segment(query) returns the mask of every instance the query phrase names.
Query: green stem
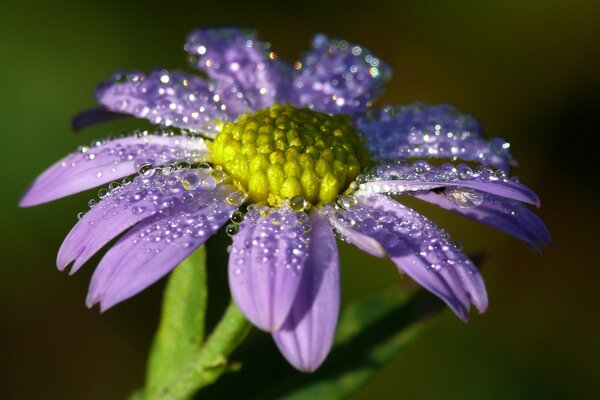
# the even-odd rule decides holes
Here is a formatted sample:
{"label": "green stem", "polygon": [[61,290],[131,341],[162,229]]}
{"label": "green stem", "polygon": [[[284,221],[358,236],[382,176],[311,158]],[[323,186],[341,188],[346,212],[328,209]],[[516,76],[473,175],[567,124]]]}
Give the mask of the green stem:
{"label": "green stem", "polygon": [[187,364],[183,366],[175,378],[168,384],[158,391],[158,398],[165,400],[181,400],[189,398],[199,389],[213,383],[226,370],[228,357],[244,339],[251,329],[251,325],[231,299],[223,317],[200,350],[193,356]]}

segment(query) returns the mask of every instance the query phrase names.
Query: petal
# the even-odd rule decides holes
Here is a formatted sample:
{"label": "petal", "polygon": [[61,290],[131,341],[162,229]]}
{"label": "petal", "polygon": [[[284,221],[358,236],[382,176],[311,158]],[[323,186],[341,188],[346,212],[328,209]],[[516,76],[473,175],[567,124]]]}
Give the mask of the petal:
{"label": "petal", "polygon": [[332,210],[325,207],[322,211],[323,214],[328,216],[331,224],[341,236],[343,240],[354,245],[363,251],[375,257],[382,258],[387,256],[386,250],[383,247],[377,240],[356,230],[351,228],[353,221],[347,219],[347,215],[343,212],[339,213],[332,212]]}
{"label": "petal", "polygon": [[115,119],[123,118],[128,116],[127,114],[110,111],[106,108],[102,106],[96,107],[85,110],[79,113],[73,118],[72,123],[72,128],[75,132],[83,129],[88,126],[94,125],[99,123]]}
{"label": "petal", "polygon": [[407,165],[403,163],[383,163],[376,167],[364,178],[359,186],[359,190],[367,192],[400,194],[406,192],[412,192],[442,188],[466,188],[465,194],[474,190],[492,194],[502,197],[535,205],[539,207],[540,203],[538,196],[528,187],[513,180],[515,178],[508,178],[503,170],[495,171],[488,167],[480,167],[474,170],[463,164],[455,167],[448,162],[440,167],[432,166],[420,159],[411,165]]}
{"label": "petal", "polygon": [[312,49],[303,56],[300,63],[295,64],[298,68],[297,76],[294,80],[294,89],[297,95],[297,105],[328,113],[337,113],[354,114],[365,111],[375,100],[391,76],[391,69],[374,55],[367,48],[338,39],[330,39],[322,33],[314,37],[312,43]]}
{"label": "petal", "polygon": [[277,58],[275,53],[270,50],[270,44],[259,40],[256,31],[248,29],[244,30],[236,28],[211,28],[196,30],[189,35],[184,48],[190,54],[192,64],[199,69],[208,73],[211,78],[217,81],[227,95],[240,99],[254,109],[260,109],[265,108],[282,99],[286,91],[285,86],[289,84],[291,68]]}
{"label": "petal", "polygon": [[97,100],[109,110],[114,112],[130,114],[138,118],[145,118],[156,124],[164,126],[173,126],[210,135],[217,133],[216,120],[227,121],[236,119],[247,107],[234,97],[220,96],[220,89],[216,84],[208,82],[195,75],[164,70],[156,70],[149,74],[138,72],[116,72],[110,80],[99,85],[96,94]]}
{"label": "petal", "polygon": [[209,154],[207,147],[202,139],[177,136],[149,135],[141,135],[100,142],[91,147],[81,147],[79,151],[71,154],[56,163],[39,176],[23,197],[19,205],[23,207],[36,205],[47,202],[95,187],[135,173],[141,165],[148,163],[154,165],[162,165],[169,162],[183,160],[194,161],[206,160]]}
{"label": "petal", "polygon": [[462,319],[466,321],[470,303],[474,304],[481,313],[487,308],[487,296],[482,279],[474,264],[449,241],[447,233],[423,216],[383,195],[362,193],[357,195],[360,205],[339,212],[345,214],[348,228],[356,230],[375,239],[384,247],[392,261],[404,272],[425,288],[442,299]]}
{"label": "petal", "polygon": [[99,302],[103,311],[145,289],[168,273],[218,230],[231,216],[237,207],[229,205],[225,200],[226,193],[231,191],[231,187],[219,187],[213,195],[198,198],[163,214],[157,214],[141,222],[124,235],[104,256],[93,275],[86,302],[89,308]]}
{"label": "petal", "polygon": [[325,359],[331,348],[337,324],[340,306],[340,287],[339,258],[336,240],[328,221],[317,213],[313,213],[311,217],[311,244],[301,284],[288,317],[281,329],[272,334],[276,344],[286,359],[298,370],[306,372],[311,372],[317,369]]}
{"label": "petal", "polygon": [[540,218],[532,211],[523,205],[517,202],[505,199],[492,195],[484,195],[482,203],[476,207],[461,207],[450,201],[442,195],[430,192],[424,193],[414,193],[413,196],[479,222],[500,230],[523,241],[539,252],[540,251],[536,244],[537,242],[547,245],[551,245],[551,238],[548,229]]}
{"label": "petal", "polygon": [[476,161],[508,170],[509,164],[512,160],[509,150],[509,144],[501,138],[486,139],[480,126],[471,116],[460,112],[451,106],[445,105],[429,106],[419,103],[401,106],[387,106],[378,110],[373,110],[356,120],[356,127],[366,134],[367,146],[373,155],[382,160],[394,160],[400,158],[455,158],[470,161]]}
{"label": "petal", "polygon": [[[74,261],[70,274],[75,273],[85,262],[110,241],[129,228],[139,222],[156,214],[165,214],[176,208],[183,207],[188,201],[205,201],[215,194],[209,191],[215,188],[216,184],[209,171],[183,169],[172,173],[167,176],[159,175],[154,175],[149,178],[135,177],[132,183],[112,191],[96,205],[74,226],[65,239],[58,253],[57,266],[61,270]],[[193,180],[203,183],[193,190],[184,189],[182,182],[189,182]]]}
{"label": "petal", "polygon": [[250,321],[259,328],[268,331],[277,331],[284,322],[293,304],[304,270],[310,239],[308,232],[307,215],[303,213],[295,213],[287,208],[273,208],[269,216],[261,216],[256,208],[247,213],[238,233],[234,237],[229,263],[229,285],[235,302]]}

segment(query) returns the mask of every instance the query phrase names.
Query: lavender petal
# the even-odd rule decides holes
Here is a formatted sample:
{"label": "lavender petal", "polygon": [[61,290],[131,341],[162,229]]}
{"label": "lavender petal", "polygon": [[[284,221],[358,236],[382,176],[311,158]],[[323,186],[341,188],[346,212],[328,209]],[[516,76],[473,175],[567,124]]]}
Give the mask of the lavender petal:
{"label": "lavender petal", "polygon": [[220,191],[206,198],[198,198],[163,214],[157,214],[141,222],[124,235],[104,256],[92,277],[86,303],[89,308],[99,302],[103,312],[118,303],[140,292],[167,274],[225,224],[237,207],[229,205],[225,200],[226,193],[232,190],[228,187],[219,187]]}
{"label": "lavender petal", "polygon": [[144,118],[155,124],[163,126],[174,126],[211,136],[217,133],[216,120],[227,121],[235,120],[241,113],[248,110],[247,106],[237,98],[221,96],[220,89],[216,83],[208,82],[195,75],[164,70],[156,70],[148,74],[137,72],[116,72],[110,80],[99,85],[96,94],[98,101],[111,111],[121,113],[130,114],[138,118]]}
{"label": "lavender petal", "polygon": [[339,258],[336,240],[328,221],[317,213],[313,213],[311,217],[311,244],[301,284],[288,317],[281,329],[273,333],[273,337],[277,346],[286,359],[298,370],[306,372],[311,372],[317,369],[325,359],[331,348],[337,324],[340,306],[340,291]]}
{"label": "lavender petal", "polygon": [[[169,174],[168,176],[156,175],[146,178],[139,176],[135,177],[131,183],[125,186],[118,186],[86,213],[84,217],[74,226],[65,239],[58,253],[57,260],[57,265],[60,270],[64,270],[70,263],[74,263],[69,273],[74,273],[90,258],[110,241],[126,230],[139,222],[156,214],[166,214],[176,208],[185,207],[186,203],[193,201],[206,203],[215,193],[211,191],[215,188],[216,183],[209,173],[201,170],[195,170],[183,169]],[[185,189],[182,183],[203,182],[198,187]]]}
{"label": "lavender petal", "polygon": [[309,107],[318,111],[329,113],[337,113],[354,114],[362,112],[371,106],[391,76],[391,69],[372,53],[367,48],[338,39],[330,39],[322,33],[314,37],[312,43],[312,49],[302,56],[301,62],[296,64],[298,70],[294,82],[294,89],[297,94],[296,105],[303,107]]}
{"label": "lavender petal", "polygon": [[348,225],[348,221],[345,213],[337,213],[329,219],[331,224],[341,236],[343,240],[354,245],[363,251],[375,257],[382,258],[387,256],[386,250],[384,248],[377,240],[354,229]]}
{"label": "lavender petal", "polygon": [[255,109],[265,108],[277,101],[282,102],[288,89],[291,71],[291,67],[278,59],[275,53],[270,50],[270,44],[259,40],[256,31],[248,29],[244,30],[236,28],[211,28],[196,30],[189,35],[186,42],[185,49],[189,54],[192,65],[205,72],[223,88],[222,96],[233,97]]}
{"label": "lavender petal", "polygon": [[102,106],[98,107],[94,107],[83,111],[79,113],[73,118],[72,123],[72,129],[77,132],[89,126],[115,119],[123,118],[129,116],[127,114],[111,111]]}
{"label": "lavender petal", "polygon": [[160,165],[177,160],[206,160],[209,155],[206,145],[202,139],[178,136],[144,135],[128,137],[112,140],[89,147],[81,147],[79,151],[71,154],[56,163],[39,176],[23,197],[18,205],[25,207],[41,204],[95,187],[135,173],[144,164]]}
{"label": "lavender petal", "polygon": [[541,251],[535,243],[541,243],[547,245],[551,245],[551,237],[547,228],[540,218],[532,211],[523,205],[517,202],[505,199],[492,195],[485,195],[481,204],[476,207],[471,207],[467,208],[461,207],[450,201],[446,197],[430,192],[423,193],[414,193],[413,196],[463,216],[498,229],[523,241],[540,253]]}
{"label": "lavender petal", "polygon": [[[385,249],[388,255],[398,268],[441,299],[463,320],[467,319],[470,302],[474,305],[482,313],[487,307],[487,296],[482,279],[473,263],[448,240],[448,235],[427,218],[383,195],[375,194],[356,193],[360,205],[336,212],[343,214],[347,228],[356,230],[378,241]],[[329,214],[330,218],[336,217]]]}
{"label": "lavender petal", "polygon": [[429,106],[419,103],[401,106],[386,106],[381,109],[371,111],[357,118],[356,123],[357,128],[366,134],[367,146],[373,155],[380,160],[393,160],[401,158],[447,158],[474,161],[508,170],[512,160],[508,143],[500,138],[486,139],[481,127],[472,117],[446,105]]}
{"label": "lavender petal", "polygon": [[481,168],[473,170],[466,165],[462,164],[457,167],[449,163],[445,164],[440,167],[433,166],[420,159],[411,165],[392,163],[382,163],[370,172],[359,186],[360,191],[371,192],[400,194],[406,192],[412,192],[444,188],[466,188],[465,195],[474,191],[489,193],[502,197],[535,205],[539,207],[540,203],[538,196],[528,187],[511,179],[501,170],[493,170],[489,168]]}
{"label": "lavender petal", "polygon": [[[456,297],[444,299],[449,303],[462,298],[465,293],[468,299],[480,312],[484,312],[488,305],[487,293],[482,278],[474,264],[459,250],[449,241],[447,233],[423,216],[386,196],[380,195],[360,196],[360,200],[363,205],[400,219],[407,218],[400,222],[398,234],[404,241],[407,247],[399,246],[387,250],[391,259],[406,273],[426,288],[429,283],[436,281],[429,275],[437,275],[445,280],[449,287]],[[407,235],[402,231],[407,227],[401,225],[408,223],[421,223],[420,238],[415,237],[414,224],[408,229],[413,229],[412,235]],[[390,240],[383,235],[382,240]]]}
{"label": "lavender petal", "polygon": [[269,332],[279,330],[286,319],[293,304],[304,273],[310,238],[306,231],[309,226],[306,220],[308,216],[304,213],[295,213],[285,207],[273,208],[269,216],[262,216],[254,211],[247,213],[234,239],[229,260],[229,283],[233,298],[238,306],[250,321],[259,328]]}

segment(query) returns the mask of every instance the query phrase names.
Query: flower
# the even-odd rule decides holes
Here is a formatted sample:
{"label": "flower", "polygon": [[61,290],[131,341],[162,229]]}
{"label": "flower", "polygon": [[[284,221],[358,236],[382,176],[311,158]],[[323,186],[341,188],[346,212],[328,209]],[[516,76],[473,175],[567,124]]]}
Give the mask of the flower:
{"label": "flower", "polygon": [[[283,61],[251,31],[228,28],[197,30],[190,35],[184,47],[193,66],[201,70],[207,78],[183,72],[119,72],[97,88],[96,96],[102,107],[83,112],[73,120],[75,128],[126,115],[147,119],[162,128],[92,143],[62,159],[37,178],[19,205],[33,206],[110,182],[67,236],[58,254],[57,263],[61,271],[71,264],[71,275],[113,239],[123,235],[104,255],[92,278],[86,305],[105,310],[145,289],[167,274],[224,225],[232,238],[229,261],[229,284],[235,302],[253,324],[271,334],[286,360],[301,371],[313,371],[323,362],[332,344],[340,306],[339,259],[335,235],[372,255],[389,258],[399,270],[442,299],[464,321],[472,304],[481,313],[489,305],[485,287],[477,268],[449,238],[447,233],[422,215],[400,203],[394,196],[409,195],[511,234],[533,247],[551,242],[546,226],[525,204],[540,205],[534,192],[505,173],[512,161],[507,142],[499,138],[488,140],[475,120],[449,106],[406,105],[370,109],[391,74],[389,67],[364,47],[317,34],[309,51],[293,66]],[[458,160],[479,164],[474,169]],[[436,164],[425,159],[452,161]]]}

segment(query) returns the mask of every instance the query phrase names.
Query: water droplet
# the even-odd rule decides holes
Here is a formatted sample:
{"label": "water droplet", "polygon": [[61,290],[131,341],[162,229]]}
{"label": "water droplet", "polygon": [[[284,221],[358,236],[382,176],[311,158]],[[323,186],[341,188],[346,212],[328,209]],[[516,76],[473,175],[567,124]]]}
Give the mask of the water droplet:
{"label": "water droplet", "polygon": [[231,221],[234,223],[240,223],[242,222],[244,217],[242,212],[241,211],[238,211],[234,212],[231,218]]}
{"label": "water droplet", "polygon": [[467,180],[471,179],[473,174],[471,169],[468,165],[462,164],[457,167],[457,171],[459,179],[463,180]]}
{"label": "water droplet", "polygon": [[[231,193],[227,195],[226,200],[229,205],[236,206],[241,206],[245,200],[247,196],[246,192],[242,190],[238,190],[236,191]],[[216,170],[212,172],[215,172],[219,170]]]}
{"label": "water droplet", "polygon": [[106,198],[109,194],[109,193],[108,189],[103,188],[98,191],[98,196],[101,200],[102,199]]}
{"label": "water droplet", "polygon": [[484,197],[482,193],[473,189],[463,188],[447,188],[443,194],[447,199],[456,205],[461,208],[473,208],[478,206],[482,204],[484,200]]}
{"label": "water droplet", "polygon": [[180,176],[179,178],[185,190],[194,190],[198,188],[201,184],[201,178],[196,173],[192,172]]}
{"label": "water droplet", "polygon": [[235,223],[231,223],[233,224],[229,224],[226,228],[225,231],[228,236],[232,237],[238,233],[239,231],[239,225]]}
{"label": "water droplet", "polygon": [[133,206],[131,210],[132,213],[138,215],[142,213],[146,210],[146,208],[142,206]]}
{"label": "water droplet", "polygon": [[211,175],[217,184],[219,184],[224,181],[225,177],[225,173],[222,170],[216,169],[211,172]]}
{"label": "water droplet", "polygon": [[112,193],[120,189],[121,189],[122,185],[117,182],[111,182],[108,187],[109,192]]}
{"label": "water droplet", "polygon": [[155,172],[153,165],[152,165],[148,163],[144,163],[138,168],[138,172],[141,176],[146,177],[151,177]]}
{"label": "water droplet", "polygon": [[366,175],[364,174],[359,174],[356,178],[356,182],[359,184],[363,184],[368,182],[368,179]]}
{"label": "water droplet", "polygon": [[500,179],[502,180],[507,178],[507,174],[504,170],[500,169],[496,170],[493,174],[495,178]]}
{"label": "water droplet", "polygon": [[190,169],[191,167],[190,163],[186,161],[181,161],[177,163],[176,166],[177,169],[180,170]]}
{"label": "water droplet", "polygon": [[290,199],[290,208],[294,211],[299,212],[304,211],[308,208],[309,208],[310,204],[308,201],[301,196],[295,196]]}
{"label": "water droplet", "polygon": [[354,207],[357,205],[357,200],[355,196],[349,195],[344,195],[339,198],[337,202],[340,206],[346,209]]}

